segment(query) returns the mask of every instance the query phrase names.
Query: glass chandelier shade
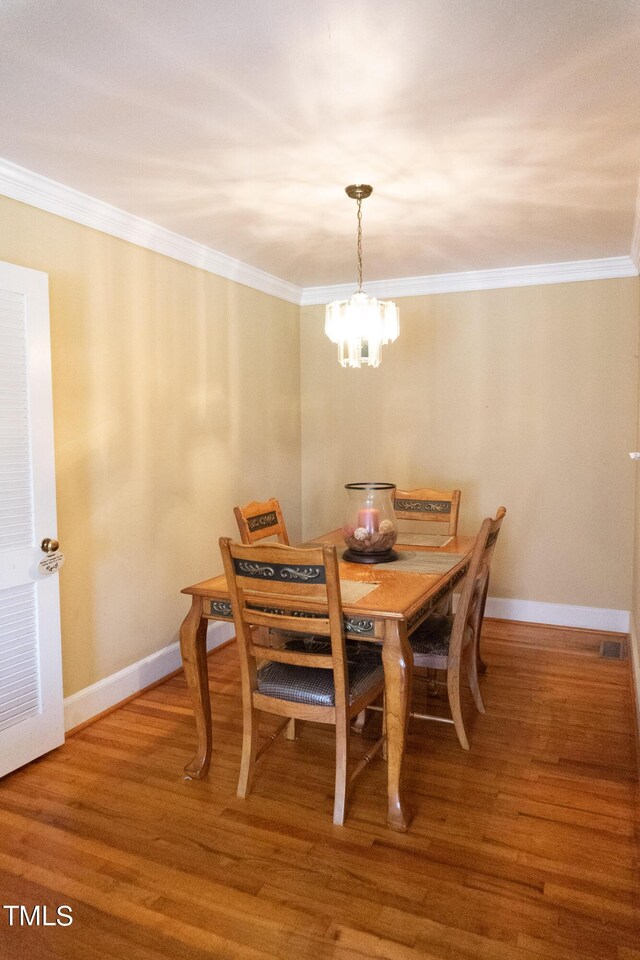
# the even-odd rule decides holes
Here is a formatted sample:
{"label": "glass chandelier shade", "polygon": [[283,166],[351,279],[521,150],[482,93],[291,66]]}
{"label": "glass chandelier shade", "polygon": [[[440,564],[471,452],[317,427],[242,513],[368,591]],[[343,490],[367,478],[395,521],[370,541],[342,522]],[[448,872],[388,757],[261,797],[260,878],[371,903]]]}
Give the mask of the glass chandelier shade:
{"label": "glass chandelier shade", "polygon": [[364,364],[376,367],[381,363],[381,347],[396,339],[399,332],[399,323],[397,306],[391,301],[382,301],[369,297],[361,290],[357,290],[349,300],[335,301],[326,306],[325,332],[331,341],[338,344],[338,358],[342,366],[357,368]]}
{"label": "glass chandelier shade", "polygon": [[381,301],[367,295],[362,289],[362,228],[361,201],[372,193],[370,185],[352,185],[345,188],[348,196],[357,200],[358,210],[357,254],[358,258],[358,289],[348,300],[334,301],[326,306],[325,331],[330,340],[338,345],[338,358],[341,366],[358,368],[365,364],[376,367],[381,363],[381,347],[394,341],[399,333],[399,317],[396,305],[391,301]]}

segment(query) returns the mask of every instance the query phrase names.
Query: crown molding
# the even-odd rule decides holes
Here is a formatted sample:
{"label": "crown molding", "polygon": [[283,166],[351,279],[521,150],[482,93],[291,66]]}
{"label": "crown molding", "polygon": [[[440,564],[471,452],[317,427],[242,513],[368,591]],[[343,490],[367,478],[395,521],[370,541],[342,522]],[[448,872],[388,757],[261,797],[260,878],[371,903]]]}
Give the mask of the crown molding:
{"label": "crown molding", "polygon": [[[104,202],[0,158],[0,194],[62,217],[297,305],[324,304],[336,299],[348,299],[354,291],[354,283],[302,288]],[[418,296],[422,295],[638,276],[640,269],[640,196],[639,192],[631,255],[597,259],[373,281],[366,284],[367,293],[381,298]]]}
{"label": "crown molding", "polygon": [[0,158],[0,193],[11,198],[158,253],[295,304],[300,305],[302,288],[159,226],[146,220]]}
{"label": "crown molding", "polygon": [[[492,289],[638,276],[639,271],[629,255],[607,258],[475,271],[441,274],[367,282],[365,286],[367,294],[381,298],[418,296],[422,295]],[[314,287],[303,288],[301,305],[323,304],[336,300],[348,299],[354,292],[356,286],[352,283]]]}

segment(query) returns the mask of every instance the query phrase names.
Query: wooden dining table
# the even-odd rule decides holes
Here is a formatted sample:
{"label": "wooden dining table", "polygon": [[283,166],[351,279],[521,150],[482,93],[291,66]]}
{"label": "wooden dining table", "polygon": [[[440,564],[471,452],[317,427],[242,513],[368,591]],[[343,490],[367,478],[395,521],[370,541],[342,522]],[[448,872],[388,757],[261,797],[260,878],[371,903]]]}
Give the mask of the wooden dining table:
{"label": "wooden dining table", "polygon": [[[387,564],[367,564],[339,561],[346,638],[380,644],[384,669],[388,771],[388,795],[387,824],[392,829],[406,832],[411,820],[411,812],[404,796],[402,771],[410,711],[413,659],[408,637],[463,578],[468,568],[475,538],[462,536],[430,538],[419,534],[404,535],[400,532],[395,548],[400,560]],[[191,607],[180,628],[180,646],[185,675],[194,708],[197,734],[197,752],[185,767],[185,776],[196,779],[204,778],[209,770],[212,747],[212,720],[207,668],[206,637],[208,620],[234,621],[226,578],[222,575],[185,588],[181,592],[191,596]],[[335,543],[340,557],[344,545],[340,529],[303,544]],[[372,586],[364,596],[349,600],[350,582]],[[364,587],[352,587],[354,595],[362,594]],[[438,568],[426,573],[424,566]]]}

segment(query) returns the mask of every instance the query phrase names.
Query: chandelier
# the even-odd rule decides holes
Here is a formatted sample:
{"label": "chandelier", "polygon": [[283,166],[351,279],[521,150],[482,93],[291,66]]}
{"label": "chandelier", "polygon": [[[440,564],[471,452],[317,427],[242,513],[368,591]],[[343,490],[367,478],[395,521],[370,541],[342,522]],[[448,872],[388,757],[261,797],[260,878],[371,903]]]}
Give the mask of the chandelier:
{"label": "chandelier", "polygon": [[367,295],[362,289],[362,201],[371,195],[373,188],[365,184],[346,186],[345,191],[349,197],[357,201],[357,237],[358,289],[349,300],[335,301],[326,306],[325,332],[331,341],[338,344],[338,358],[341,366],[358,368],[363,365],[378,366],[381,361],[381,347],[397,338],[399,331],[399,320],[397,307],[393,301],[381,301]]}

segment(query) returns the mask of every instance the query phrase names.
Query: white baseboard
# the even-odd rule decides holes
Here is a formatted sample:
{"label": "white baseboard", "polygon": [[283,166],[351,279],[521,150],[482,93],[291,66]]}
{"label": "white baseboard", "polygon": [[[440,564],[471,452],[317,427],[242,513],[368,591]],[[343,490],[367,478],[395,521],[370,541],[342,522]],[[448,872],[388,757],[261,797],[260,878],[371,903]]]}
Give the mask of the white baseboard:
{"label": "white baseboard", "polygon": [[485,612],[486,617],[560,626],[625,633],[630,631],[630,611],[523,600],[488,597]]}
{"label": "white baseboard", "polygon": [[[181,662],[179,646],[177,642],[66,698],[64,704],[65,730],[71,729],[89,720],[180,668]],[[487,617],[569,627],[574,627],[626,633],[630,628],[630,611],[488,597],[485,613]],[[233,624],[213,620],[208,626],[207,649],[211,650],[223,643],[234,635]],[[640,698],[640,652],[636,635],[632,643],[637,694]]]}
{"label": "white baseboard", "polygon": [[[65,732],[89,720],[181,668],[182,664],[178,641],[157,652],[134,663],[120,671],[89,686],[64,699],[64,720]],[[234,636],[233,624],[220,621],[208,623],[207,642],[207,650],[212,650]]]}

